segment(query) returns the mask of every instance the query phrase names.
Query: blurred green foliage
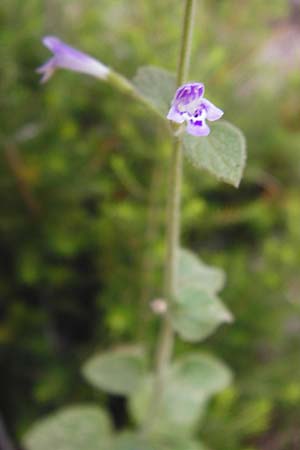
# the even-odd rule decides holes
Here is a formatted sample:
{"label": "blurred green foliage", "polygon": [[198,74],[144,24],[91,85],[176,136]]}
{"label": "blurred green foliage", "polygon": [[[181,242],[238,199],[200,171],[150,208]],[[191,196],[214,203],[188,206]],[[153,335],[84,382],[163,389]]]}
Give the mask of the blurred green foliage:
{"label": "blurred green foliage", "polygon": [[[119,428],[128,421],[123,401],[96,393],[81,377],[79,366],[95,350],[134,339],[137,332],[152,346],[158,320],[151,318],[148,301],[161,294],[165,195],[166,187],[165,173],[169,152],[168,142],[160,124],[139,105],[90,78],[61,71],[45,86],[39,85],[35,70],[49,55],[39,41],[44,34],[56,34],[69,43],[90,53],[131,78],[139,66],[151,63],[174,71],[178,49],[181,2],[171,1],[81,0],[2,0],[0,7],[0,145],[0,268],[0,315],[1,412],[10,432],[17,440],[35,419],[59,406],[75,401],[98,400],[108,405]],[[183,202],[183,242],[209,263],[222,267],[228,275],[223,297],[235,317],[234,325],[222,327],[204,346],[217,352],[235,371],[235,383],[213,401],[199,428],[199,434],[214,450],[299,449],[300,379],[299,359],[300,329],[300,200],[300,100],[300,72],[273,57],[264,65],[260,57],[270,45],[278,49],[285,32],[300,26],[288,18],[289,1],[275,0],[270,4],[255,0],[216,0],[199,2],[191,78],[205,82],[209,97],[225,110],[226,118],[242,128],[248,140],[248,166],[239,191],[217,182],[207,174],[200,175],[186,163]],[[178,343],[178,354],[196,346]]]}

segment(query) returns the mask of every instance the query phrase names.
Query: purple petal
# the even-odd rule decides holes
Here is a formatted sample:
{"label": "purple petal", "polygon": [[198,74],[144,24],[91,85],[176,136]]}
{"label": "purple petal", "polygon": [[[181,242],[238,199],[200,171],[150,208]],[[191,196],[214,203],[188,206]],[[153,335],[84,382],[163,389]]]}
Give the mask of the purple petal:
{"label": "purple petal", "polygon": [[208,120],[213,121],[220,119],[223,116],[224,112],[220,109],[218,108],[212,103],[208,100],[203,98],[201,103],[205,106],[206,112],[206,116]]}
{"label": "purple petal", "polygon": [[182,123],[186,120],[193,114],[193,110],[195,106],[195,102],[197,104],[202,97],[204,92],[204,85],[201,83],[187,83],[178,88],[173,99],[171,107],[167,116],[168,119],[178,123]]}
{"label": "purple petal", "polygon": [[63,68],[78,72],[86,73],[93,76],[103,79],[107,78],[109,71],[108,67],[107,67],[100,62],[88,55],[74,48],[69,46],[56,37],[50,36],[46,36],[43,40],[44,45],[53,53],[54,57],[47,63],[38,70],[44,74],[42,81],[49,79],[55,68]]}
{"label": "purple petal", "polygon": [[176,92],[175,97],[173,101],[180,102],[187,102],[187,103],[192,101],[203,96],[204,92],[204,84],[202,83],[187,83],[178,88]]}
{"label": "purple petal", "polygon": [[[65,62],[70,63],[76,66],[92,61],[98,63],[95,59],[84,53],[66,44],[58,38],[51,36],[47,36],[43,38],[44,45],[56,56],[58,64],[64,64]],[[71,69],[76,70],[72,66]]]}
{"label": "purple petal", "polygon": [[45,36],[42,40],[43,44],[53,53],[58,53],[61,49],[62,47],[66,46],[60,39],[54,36]]}
{"label": "purple petal", "polygon": [[210,132],[210,128],[206,123],[206,119],[212,121],[218,120],[223,115],[223,111],[215,106],[215,105],[203,97],[204,91],[204,85],[201,83],[187,83],[187,84],[180,86],[177,90],[170,109],[167,116],[168,119],[178,123],[187,122],[186,132],[195,136],[208,136]]}
{"label": "purple petal", "polygon": [[178,112],[175,106],[171,106],[171,107],[168,113],[167,118],[168,119],[175,122],[179,123],[183,123],[185,121],[184,114],[185,113]]}
{"label": "purple petal", "polygon": [[51,77],[55,71],[57,66],[56,67],[55,58],[53,57],[44,64],[38,68],[37,67],[36,72],[42,74],[42,78],[41,78],[40,82],[43,83],[47,82]]}
{"label": "purple petal", "polygon": [[187,132],[188,133],[195,136],[208,136],[210,132],[210,129],[206,123],[205,120],[189,120],[187,126],[186,130]]}

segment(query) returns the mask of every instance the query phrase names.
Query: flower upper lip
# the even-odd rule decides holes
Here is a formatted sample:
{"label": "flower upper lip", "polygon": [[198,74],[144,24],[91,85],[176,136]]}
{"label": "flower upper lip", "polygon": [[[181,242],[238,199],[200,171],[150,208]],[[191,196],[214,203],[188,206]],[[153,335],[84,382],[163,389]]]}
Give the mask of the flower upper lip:
{"label": "flower upper lip", "polygon": [[223,115],[223,111],[217,107],[207,99],[203,98],[205,88],[203,83],[198,83],[188,83],[183,85],[178,88],[173,99],[172,104],[167,116],[168,119],[175,122],[180,123],[186,122],[187,126],[186,131],[190,134],[198,136],[206,136],[210,133],[210,129],[206,123],[206,119],[211,121],[218,120]]}

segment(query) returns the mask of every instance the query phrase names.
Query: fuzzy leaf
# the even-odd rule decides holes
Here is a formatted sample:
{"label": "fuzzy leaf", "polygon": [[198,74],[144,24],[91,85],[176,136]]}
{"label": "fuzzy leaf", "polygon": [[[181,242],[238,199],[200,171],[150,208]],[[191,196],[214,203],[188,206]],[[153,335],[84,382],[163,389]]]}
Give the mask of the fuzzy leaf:
{"label": "fuzzy leaf", "polygon": [[[204,395],[194,396],[189,390],[188,386],[182,385],[173,377],[171,371],[165,380],[165,387],[164,392],[157,401],[155,407],[155,413],[151,417],[151,421],[150,425],[153,435],[164,435],[170,437],[174,435],[179,436],[192,432],[196,423],[200,418],[205,409],[206,399]],[[144,382],[130,399],[130,408],[133,416],[138,423],[142,424],[149,421],[149,410],[151,404],[154,386],[154,377],[151,375],[144,379]]]}
{"label": "fuzzy leaf", "polygon": [[[210,396],[218,392],[227,386],[231,379],[231,374],[225,365],[215,358],[211,356],[202,354],[193,354],[176,361],[166,375],[164,393],[157,402],[156,407],[155,414],[152,419],[151,428],[154,435],[162,434],[170,438],[174,435],[181,436],[192,431],[205,409],[206,403]],[[153,393],[153,386],[154,380],[152,375],[149,375],[131,399],[130,405],[132,412],[138,423],[142,423],[148,419],[147,413],[149,410]]]}
{"label": "fuzzy leaf", "polygon": [[161,116],[165,118],[169,110],[173,96],[176,90],[176,85],[175,76],[171,73],[163,69],[151,66],[146,66],[138,69],[137,73],[133,79],[133,83],[138,91],[152,106]]}
{"label": "fuzzy leaf", "polygon": [[125,432],[116,437],[112,450],[208,450],[202,444],[197,442],[191,441],[187,438],[179,439],[181,438],[176,437],[176,439],[169,438],[165,438],[161,436],[158,438],[148,438],[147,440],[139,435],[133,433]]}
{"label": "fuzzy leaf", "polygon": [[139,435],[129,432],[124,432],[120,434],[119,434],[114,441],[112,448],[112,450],[158,450],[158,449],[149,443],[149,441]]}
{"label": "fuzzy leaf", "polygon": [[32,428],[28,431],[24,438],[24,445],[27,450],[81,450],[85,449],[92,450],[106,450],[109,444],[111,435],[111,429],[109,419],[105,413],[98,407],[83,405],[70,407],[53,414],[35,423]]}
{"label": "fuzzy leaf", "polygon": [[191,284],[199,286],[201,289],[214,294],[219,292],[223,288],[225,281],[225,273],[220,269],[209,266],[202,262],[195,254],[188,250],[184,249],[180,249],[179,258],[179,267],[178,271],[179,283],[178,283],[180,288]]}
{"label": "fuzzy leaf", "polygon": [[197,137],[187,134],[183,137],[183,143],[185,155],[192,163],[197,168],[206,170],[225,182],[238,187],[241,180],[246,160],[246,144],[245,139],[240,130],[231,124],[225,121],[221,121],[211,125],[211,134],[206,137]]}
{"label": "fuzzy leaf", "polygon": [[153,375],[148,375],[143,383],[130,400],[130,407],[133,415],[138,423],[142,424],[147,420],[147,425],[151,431],[153,437],[162,435],[171,440],[176,435],[176,440],[180,439],[193,431],[196,425],[198,425],[209,398],[223,389],[228,386],[231,380],[231,374],[229,370],[222,362],[210,355],[199,353],[195,353],[184,357],[175,362],[165,375],[163,392],[155,404],[155,414],[151,415],[149,424],[149,409],[153,400],[154,379]]}
{"label": "fuzzy leaf", "polygon": [[182,339],[193,342],[203,340],[208,336],[222,323],[232,321],[232,315],[215,295],[203,290],[198,284],[191,284],[180,288],[171,310],[171,318],[174,329],[178,332]]}
{"label": "fuzzy leaf", "polygon": [[145,373],[145,360],[143,352],[139,349],[135,347],[125,347],[123,348],[93,356],[85,364],[83,368],[83,375],[93,386],[113,394],[130,395],[136,389]]}
{"label": "fuzzy leaf", "polygon": [[158,450],[208,450],[207,447],[202,444],[202,443],[190,440],[186,438],[181,439],[177,437],[175,438],[170,438],[167,440],[161,442],[161,447],[157,447]]}
{"label": "fuzzy leaf", "polygon": [[180,385],[185,386],[192,392],[194,396],[209,396],[217,393],[225,388],[230,384],[232,377],[230,370],[219,360],[211,355],[199,353],[192,353],[176,361],[173,368],[173,375]]}

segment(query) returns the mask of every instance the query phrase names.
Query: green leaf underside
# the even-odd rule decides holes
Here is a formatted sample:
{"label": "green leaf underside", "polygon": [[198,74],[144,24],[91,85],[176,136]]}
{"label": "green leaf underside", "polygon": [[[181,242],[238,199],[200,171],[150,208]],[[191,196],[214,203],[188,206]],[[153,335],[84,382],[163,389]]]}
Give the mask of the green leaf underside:
{"label": "green leaf underside", "polygon": [[189,341],[199,341],[209,336],[221,323],[233,321],[230,313],[219,299],[215,296],[203,290],[195,284],[195,285],[186,286],[179,289],[176,302],[172,305],[171,316],[172,323],[174,328],[183,339]]}
{"label": "green leaf underside", "polygon": [[115,440],[112,446],[112,450],[158,450],[145,439],[133,433],[128,432],[124,432],[119,435]]}
{"label": "green leaf underside", "polygon": [[217,393],[223,390],[230,384],[232,377],[231,371],[228,368],[223,362],[209,354],[201,353],[192,353],[179,359],[174,364],[173,369],[174,377],[179,381],[181,385],[186,385],[191,392],[196,396],[200,396],[204,395],[206,397]]}
{"label": "green leaf underside", "polygon": [[130,395],[135,391],[145,374],[145,358],[143,352],[139,349],[135,347],[128,347],[107,352],[91,357],[85,364],[83,368],[83,375],[93,386],[113,394],[125,395]]}
{"label": "green leaf underside", "polygon": [[[195,426],[199,421],[204,410],[209,397],[227,386],[230,381],[230,373],[226,367],[220,362],[211,356],[199,354],[194,354],[180,360],[174,364],[166,376],[164,394],[160,398],[155,411],[155,416],[152,417],[151,428],[154,435],[166,435],[164,436],[183,435],[192,432]],[[148,376],[144,382],[131,399],[130,406],[133,415],[138,423],[143,423],[147,418],[153,391],[153,376]]]}
{"label": "green leaf underside", "polygon": [[176,90],[176,80],[175,75],[163,69],[152,66],[146,66],[138,69],[136,74],[132,81],[139,94],[163,117],[165,118],[170,108],[172,100]]}
{"label": "green leaf underside", "polygon": [[205,137],[198,137],[186,134],[184,135],[183,140],[184,152],[186,156],[196,168],[202,169],[206,170],[221,180],[236,187],[238,187],[241,180],[246,161],[246,144],[245,139],[240,130],[231,124],[225,121],[220,121],[211,125],[211,132],[209,136]]}
{"label": "green leaf underside", "polygon": [[199,341],[209,336],[222,322],[228,322],[232,320],[232,316],[221,301],[215,294],[222,289],[225,280],[225,276],[222,270],[204,264],[198,257],[188,250],[180,249],[179,254],[179,263],[177,291],[170,311],[173,328],[177,331],[181,338],[188,341]]}
{"label": "green leaf underside", "polygon": [[184,249],[180,249],[179,254],[179,267],[178,271],[179,285],[181,287],[188,285],[194,284],[198,285],[202,289],[213,294],[217,293],[224,287],[225,279],[225,274],[221,269],[209,266],[203,263],[195,254],[188,250]]}
{"label": "green leaf underside", "polygon": [[70,407],[55,413],[37,422],[24,437],[24,445],[26,449],[31,450],[106,450],[110,444],[111,434],[111,428],[108,416],[98,407],[83,405]]}
{"label": "green leaf underside", "polygon": [[175,439],[169,438],[167,439],[162,437],[158,438],[149,438],[147,439],[130,432],[124,432],[117,437],[113,446],[111,450],[208,450],[203,445],[203,444],[185,439],[178,439],[178,437]]}
{"label": "green leaf underside", "polygon": [[130,408],[133,416],[138,424],[143,425],[147,420],[147,426],[150,426],[151,432],[154,436],[161,435],[170,437],[174,435],[180,436],[192,433],[196,423],[200,418],[205,409],[206,403],[204,397],[193,397],[185,388],[178,385],[179,384],[169,378],[166,381],[166,386],[163,396],[160,397],[156,405],[155,414],[149,419],[147,413],[149,410],[154,388],[154,377],[150,376],[145,379],[142,387],[130,398]]}

